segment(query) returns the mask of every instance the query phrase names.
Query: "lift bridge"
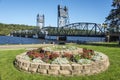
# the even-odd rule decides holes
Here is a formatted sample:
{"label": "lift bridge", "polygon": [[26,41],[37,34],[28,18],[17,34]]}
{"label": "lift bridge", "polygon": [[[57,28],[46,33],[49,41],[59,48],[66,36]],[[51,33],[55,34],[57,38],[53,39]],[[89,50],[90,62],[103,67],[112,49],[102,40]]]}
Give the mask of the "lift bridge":
{"label": "lift bridge", "polygon": [[44,16],[45,15],[41,15],[41,17],[38,13],[37,17],[36,22],[37,20],[37,27],[35,29],[31,30],[25,30],[15,31],[11,33],[13,36],[26,37],[34,37],[36,36],[38,38],[45,38],[45,36],[78,36],[93,37],[104,37],[105,35],[105,29],[106,28],[102,27],[102,25],[95,23],[84,22],[70,23],[69,22],[68,8],[66,6],[62,7],[63,6],[58,5],[58,10],[57,23],[57,27],[44,27],[44,21],[45,23]]}
{"label": "lift bridge", "polygon": [[66,25],[67,26],[59,27],[49,27],[51,26],[47,27],[44,27],[40,30],[42,30],[41,33],[38,29],[38,31],[34,30],[28,30],[30,31],[26,30],[23,31],[19,30],[21,31],[12,32],[13,37],[14,36],[23,37],[32,37],[37,34],[39,37],[45,37],[46,35],[51,36],[84,36],[88,37],[86,36],[91,37],[104,37],[105,35],[105,31],[104,26],[103,28],[100,24],[94,23],[80,22],[76,23],[74,23]]}

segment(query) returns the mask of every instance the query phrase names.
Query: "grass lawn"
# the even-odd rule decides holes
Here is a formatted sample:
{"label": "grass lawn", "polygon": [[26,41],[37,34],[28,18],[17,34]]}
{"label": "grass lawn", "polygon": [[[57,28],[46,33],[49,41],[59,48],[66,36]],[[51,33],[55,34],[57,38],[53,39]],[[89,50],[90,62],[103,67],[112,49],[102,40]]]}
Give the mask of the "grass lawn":
{"label": "grass lawn", "polygon": [[[105,53],[107,55],[108,55],[110,62],[110,64],[109,69],[104,72],[94,75],[88,76],[72,76],[74,77],[66,76],[67,77],[63,76],[58,76],[60,77],[54,76],[48,76],[37,74],[32,74],[24,72],[19,71],[14,67],[13,62],[16,56],[17,55],[25,51],[26,50],[0,50],[0,80],[120,80],[120,47],[115,47],[111,46],[109,47],[102,45],[96,46],[95,44],[94,46],[90,45],[77,45],[77,46],[91,49]],[[69,45],[73,45],[75,44],[71,44]]]}

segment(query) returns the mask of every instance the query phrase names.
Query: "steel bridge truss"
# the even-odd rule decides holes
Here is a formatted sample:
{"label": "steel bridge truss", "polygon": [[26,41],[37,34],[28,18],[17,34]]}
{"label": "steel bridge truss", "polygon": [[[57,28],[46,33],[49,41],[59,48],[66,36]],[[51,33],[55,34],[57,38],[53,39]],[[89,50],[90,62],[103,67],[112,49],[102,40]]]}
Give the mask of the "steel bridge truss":
{"label": "steel bridge truss", "polygon": [[78,22],[80,23],[73,23],[62,27],[56,28],[58,27],[50,27],[50,28],[48,27],[44,28],[44,29],[48,31],[48,35],[52,35],[67,36],[104,36],[105,35],[104,30],[104,29],[100,24],[92,23]]}

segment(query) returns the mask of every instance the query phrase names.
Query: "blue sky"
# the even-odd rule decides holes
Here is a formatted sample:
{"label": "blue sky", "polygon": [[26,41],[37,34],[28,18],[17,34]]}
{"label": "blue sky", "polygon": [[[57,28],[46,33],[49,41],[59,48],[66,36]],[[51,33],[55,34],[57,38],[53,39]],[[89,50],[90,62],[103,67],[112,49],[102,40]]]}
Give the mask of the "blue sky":
{"label": "blue sky", "polygon": [[102,24],[105,20],[105,18],[109,13],[112,8],[111,6],[112,2],[112,0],[0,0],[0,23],[15,24],[21,24],[32,25],[36,25],[36,16],[39,12],[39,14],[44,14],[45,16],[45,26],[51,25],[52,26],[57,26],[57,5],[59,4],[65,6],[66,4],[67,8],[68,6],[69,12],[70,23],[81,22],[91,22],[98,23]]}

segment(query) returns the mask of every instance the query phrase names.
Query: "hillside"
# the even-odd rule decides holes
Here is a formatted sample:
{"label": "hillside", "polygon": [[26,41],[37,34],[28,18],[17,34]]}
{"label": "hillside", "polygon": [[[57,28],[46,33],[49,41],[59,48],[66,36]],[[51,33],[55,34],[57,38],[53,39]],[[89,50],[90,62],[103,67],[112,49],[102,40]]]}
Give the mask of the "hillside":
{"label": "hillside", "polygon": [[29,30],[34,28],[36,26],[31,26],[25,25],[21,24],[23,25],[17,24],[8,24],[0,23],[0,35],[10,35],[8,34],[12,31],[19,30]]}

